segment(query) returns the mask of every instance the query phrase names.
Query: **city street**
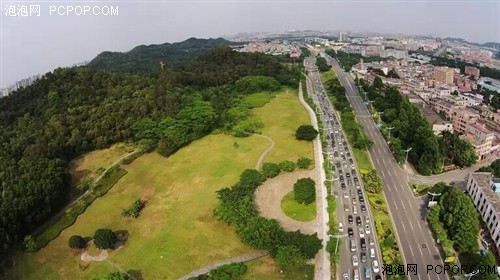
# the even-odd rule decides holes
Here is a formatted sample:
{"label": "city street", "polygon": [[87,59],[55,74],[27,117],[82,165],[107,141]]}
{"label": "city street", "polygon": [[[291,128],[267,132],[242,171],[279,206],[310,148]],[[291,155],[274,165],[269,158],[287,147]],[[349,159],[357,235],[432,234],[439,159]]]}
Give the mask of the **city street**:
{"label": "city street", "polygon": [[426,274],[426,266],[443,264],[443,260],[440,257],[437,245],[435,243],[426,222],[426,206],[422,200],[418,200],[414,198],[407,183],[408,177],[407,173],[401,169],[395,160],[388,146],[377,127],[360,95],[354,82],[351,77],[340,68],[337,61],[327,55],[322,54],[333,67],[341,83],[346,89],[348,99],[355,113],[358,122],[363,126],[365,131],[374,143],[373,147],[369,150],[374,166],[378,171],[384,182],[384,191],[388,204],[394,225],[397,231],[397,239],[404,256],[404,260],[406,264],[417,264],[417,275],[408,275],[412,279],[417,279],[421,280],[432,279],[447,279],[446,275],[440,275],[433,273]]}
{"label": "city street", "polygon": [[338,116],[326,95],[317,70],[314,57],[310,57],[305,60],[309,75],[307,81],[308,90],[317,106],[324,125],[324,133],[327,138],[328,146],[325,152],[330,159],[328,163],[334,174],[334,178],[326,178],[334,181],[331,194],[337,199],[336,217],[339,224],[339,233],[338,237],[342,240],[337,249],[340,253],[340,260],[338,266],[336,278],[349,279],[371,278],[376,279],[381,276],[381,256],[371,213],[366,201],[360,175],[352,154],[352,150],[341,128]]}

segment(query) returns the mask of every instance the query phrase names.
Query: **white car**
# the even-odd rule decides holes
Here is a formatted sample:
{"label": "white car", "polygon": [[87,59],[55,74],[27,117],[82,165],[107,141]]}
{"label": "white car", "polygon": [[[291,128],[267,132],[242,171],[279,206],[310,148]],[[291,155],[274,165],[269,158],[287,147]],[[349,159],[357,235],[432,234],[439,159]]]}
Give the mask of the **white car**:
{"label": "white car", "polygon": [[361,228],[359,228],[359,234],[360,238],[364,238],[365,236],[364,230]]}
{"label": "white car", "polygon": [[338,229],[341,234],[344,230],[343,224],[341,223],[339,223],[338,228]]}
{"label": "white car", "polygon": [[367,224],[371,223],[370,222],[369,216],[365,216],[365,223]]}
{"label": "white car", "polygon": [[367,224],[365,227],[365,232],[366,234],[370,234],[371,232],[370,226]]}
{"label": "white car", "polygon": [[352,262],[354,267],[357,267],[358,265],[359,264],[357,255],[353,255],[352,258]]}
{"label": "white car", "polygon": [[379,271],[379,267],[378,262],[377,260],[373,260],[372,263],[372,265],[374,273],[378,273]]}

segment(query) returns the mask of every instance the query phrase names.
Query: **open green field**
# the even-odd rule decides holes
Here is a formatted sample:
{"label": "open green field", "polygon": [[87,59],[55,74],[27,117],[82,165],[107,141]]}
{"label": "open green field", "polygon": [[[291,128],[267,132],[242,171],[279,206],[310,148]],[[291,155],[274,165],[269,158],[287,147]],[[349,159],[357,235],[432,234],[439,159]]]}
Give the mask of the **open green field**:
{"label": "open green field", "polygon": [[264,106],[266,104],[276,96],[276,93],[270,92],[258,92],[260,93],[255,93],[249,94],[244,98],[244,102],[247,106],[249,108],[255,108]]}
{"label": "open green field", "polygon": [[[237,182],[240,173],[247,168],[253,168],[259,157],[270,143],[261,137],[236,138],[222,134],[207,136],[187,146],[168,158],[152,153],[141,156],[129,165],[123,167],[128,173],[104,196],[94,201],[72,226],[66,229],[43,249],[33,254],[18,254],[14,261],[15,265],[4,279],[89,279],[120,268],[127,271],[133,270],[135,275],[139,275],[144,279],[175,279],[194,270],[210,264],[248,253],[253,251],[241,243],[233,228],[215,220],[211,214],[217,202],[215,191]],[[295,140],[294,133],[299,124],[309,123],[307,112],[300,104],[296,92],[288,89],[288,93],[279,94],[263,107],[251,111],[264,122],[263,134],[270,136],[277,144],[264,161],[278,162],[287,159],[295,161],[299,156],[313,157],[313,144]],[[80,255],[68,248],[67,241],[71,235],[91,236],[99,228],[128,231],[128,241],[121,249],[111,252],[107,261],[86,263],[79,260]],[[109,156],[95,152],[83,157],[75,165],[75,170],[93,170],[110,165],[128,151],[121,153],[111,152]],[[270,258],[267,264],[256,264],[247,274],[248,279],[276,279],[276,264]],[[138,198],[147,200],[145,208],[137,219],[121,217],[121,211]],[[273,268],[267,271],[265,266]]]}
{"label": "open green field", "polygon": [[[233,228],[215,220],[211,214],[217,202],[215,191],[236,182],[241,171],[254,165],[260,155],[268,146],[267,140],[256,137],[238,139],[225,135],[210,135],[182,149],[169,158],[165,158],[156,153],[146,154],[124,168],[129,172],[104,197],[97,199],[75,223],[47,246],[34,255],[25,256],[31,264],[38,263],[28,268],[20,263],[9,279],[86,279],[115,269],[107,263],[92,263],[83,271],[79,268],[80,262],[77,256],[68,248],[67,241],[71,235],[92,236],[96,229],[105,227],[115,230],[127,230],[130,236],[126,245],[118,251],[110,254],[110,261],[126,270],[133,269],[141,269],[144,279],[155,279],[161,275],[167,279],[174,279],[200,267],[250,252],[251,250],[240,242]],[[121,214],[122,209],[127,207],[137,198],[147,199],[147,203],[139,218],[135,219],[123,218]],[[233,147],[234,142],[238,142],[238,148]]]}
{"label": "open green field", "polygon": [[261,258],[250,261],[246,263],[248,268],[247,272],[239,279],[244,280],[271,280],[284,279],[293,280],[314,279],[314,265],[307,265],[299,269],[292,271],[287,271],[286,277],[281,272],[280,268],[270,256],[266,256]]}
{"label": "open green field", "polygon": [[293,190],[286,195],[283,198],[281,202],[281,208],[286,215],[291,218],[295,220],[305,222],[313,220],[316,216],[316,203],[314,202],[308,205],[298,203],[295,199]]}
{"label": "open green field", "polygon": [[333,69],[331,69],[325,72],[321,72],[320,74],[321,80],[323,84],[328,80],[332,78],[334,78],[336,79],[335,71],[334,73]]}
{"label": "open green field", "polygon": [[107,168],[122,157],[129,153],[133,151],[134,148],[123,143],[119,143],[121,144],[116,144],[111,147],[107,149],[93,151],[87,154],[72,161],[70,165],[72,180],[73,184],[75,184],[80,180],[84,178],[92,179],[96,179],[100,175],[96,171],[100,168]]}
{"label": "open green field", "polygon": [[265,162],[279,162],[285,160],[295,161],[300,157],[307,157],[313,159],[313,146],[312,142],[295,140],[295,132],[298,127],[303,124],[310,124],[310,120],[307,111],[300,103],[298,99],[298,94],[296,89],[286,89],[283,93],[279,94],[263,107],[252,109],[253,115],[261,120],[264,124],[264,128],[262,128],[262,134],[271,137],[275,142],[275,146],[265,158]]}
{"label": "open green field", "polygon": [[353,148],[353,153],[356,160],[356,162],[359,168],[361,173],[363,173],[367,172],[372,169],[373,169],[370,162],[369,156],[367,151],[358,149],[357,148]]}

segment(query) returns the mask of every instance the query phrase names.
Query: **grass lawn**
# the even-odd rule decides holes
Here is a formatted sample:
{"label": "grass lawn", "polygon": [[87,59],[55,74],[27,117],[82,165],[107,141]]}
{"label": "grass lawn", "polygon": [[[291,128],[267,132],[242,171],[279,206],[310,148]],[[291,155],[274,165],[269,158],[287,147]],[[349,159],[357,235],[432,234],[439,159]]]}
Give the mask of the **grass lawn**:
{"label": "grass lawn", "polygon": [[[254,137],[236,139],[226,135],[210,135],[184,148],[169,158],[165,158],[155,153],[144,155],[125,168],[128,172],[105,196],[96,200],[78,219],[74,225],[63,231],[61,235],[35,254],[19,254],[14,267],[6,279],[89,279],[115,269],[106,262],[92,263],[83,271],[80,267],[81,263],[76,255],[68,248],[67,241],[71,235],[92,236],[97,228],[109,228],[115,230],[127,230],[130,236],[126,245],[119,251],[110,253],[110,261],[126,270],[140,270],[144,279],[156,279],[161,276],[167,279],[174,279],[200,267],[232,257],[241,255],[253,251],[240,242],[233,228],[215,220],[212,215],[216,202],[216,190],[235,183],[242,170],[253,167],[259,156],[267,148],[268,143],[265,139]],[[148,201],[138,220],[121,217],[121,211],[139,197]],[[233,146],[234,142],[238,142],[238,149]]]}
{"label": "grass lawn", "polygon": [[246,262],[248,269],[246,273],[241,277],[241,280],[268,280],[281,279],[285,279],[284,275],[280,273],[280,268],[270,256],[266,256],[261,258]]}
{"label": "grass lawn", "polygon": [[356,160],[356,162],[359,168],[361,173],[365,173],[372,169],[373,169],[370,162],[369,156],[367,152],[368,151],[357,149],[358,148],[353,148],[353,153]]}
{"label": "grass lawn", "polygon": [[[198,268],[253,251],[239,241],[234,228],[217,221],[213,217],[212,212],[217,203],[215,191],[234,184],[244,169],[253,167],[261,154],[269,145],[268,141],[259,137],[237,138],[222,134],[207,136],[187,146],[168,158],[152,153],[141,156],[132,163],[123,167],[129,172],[104,196],[96,200],[77,220],[72,226],[66,229],[43,249],[33,254],[19,253],[14,260],[15,264],[4,279],[90,279],[121,268],[128,271],[133,270],[144,279],[175,279]],[[253,113],[264,122],[263,134],[270,136],[276,143],[274,149],[266,156],[265,161],[278,162],[288,159],[293,161],[302,156],[313,158],[313,143],[295,140],[294,132],[299,125],[309,123],[308,114],[299,102],[296,90],[288,89],[288,93],[284,90],[263,107],[252,109]],[[69,249],[67,242],[71,235],[91,236],[99,228],[128,231],[129,237],[125,246],[118,251],[110,252],[108,262],[94,262],[89,264],[81,262],[78,254]],[[110,165],[128,151],[111,150],[109,155],[101,151],[90,153],[74,163],[76,172],[86,171],[83,176],[91,176],[93,171]],[[121,217],[121,211],[138,198],[147,200],[145,208],[137,219]],[[276,267],[273,260],[269,259],[272,264],[255,264],[254,272],[270,278],[248,278],[253,279],[275,279],[273,270],[266,276],[266,267]],[[300,272],[301,277],[307,272],[312,279],[314,268],[309,265],[306,272]]]}
{"label": "grass lawn", "polygon": [[260,93],[255,93],[249,94],[245,96],[244,101],[248,108],[255,108],[264,106],[266,104],[276,96],[276,93],[272,92],[258,92]]}
{"label": "grass lawn", "polygon": [[427,193],[432,186],[427,185],[423,184],[409,183],[411,184],[408,184],[412,192],[415,196],[419,196],[427,194]]}
{"label": "grass lawn", "polygon": [[333,69],[331,69],[325,72],[321,72],[320,75],[322,83],[325,84],[326,81],[332,78],[337,78]]}
{"label": "grass lawn", "polygon": [[93,151],[85,155],[74,160],[70,164],[70,173],[72,177],[72,183],[75,184],[80,180],[84,178],[95,179],[101,174],[95,172],[100,168],[106,169],[119,159],[128,153],[133,151],[133,147],[126,145],[128,144],[121,143],[120,144],[116,144],[111,147],[107,149]]}
{"label": "grass lawn", "polygon": [[271,137],[275,142],[275,146],[265,158],[264,162],[274,162],[278,163],[284,160],[296,161],[300,157],[307,157],[313,159],[313,146],[312,142],[295,140],[295,132],[298,127],[303,124],[310,124],[310,120],[307,111],[299,102],[297,90],[288,88],[284,90],[263,107],[252,109],[252,113],[264,123],[264,128],[262,128],[262,134]]}
{"label": "grass lawn", "polygon": [[281,208],[286,215],[291,218],[295,220],[305,222],[313,220],[316,216],[316,203],[314,202],[308,205],[302,204],[297,202],[294,197],[294,192],[292,191],[283,197],[281,204]]}

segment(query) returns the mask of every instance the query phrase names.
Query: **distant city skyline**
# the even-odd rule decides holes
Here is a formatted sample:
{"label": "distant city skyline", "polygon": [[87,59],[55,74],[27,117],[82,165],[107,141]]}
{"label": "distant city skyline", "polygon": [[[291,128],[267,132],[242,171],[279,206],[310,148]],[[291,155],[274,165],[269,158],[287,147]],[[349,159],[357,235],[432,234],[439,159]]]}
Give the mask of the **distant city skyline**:
{"label": "distant city skyline", "polygon": [[[276,1],[267,2],[259,1],[239,1],[129,2],[40,2],[34,1],[25,4],[40,4],[41,16],[11,17],[6,14],[8,6],[22,4],[18,2],[2,1],[0,32],[2,55],[0,62],[0,87],[7,87],[19,80],[39,73],[43,74],[60,66],[70,66],[76,63],[90,60],[103,51],[127,51],[138,45],[158,44],[181,41],[191,37],[212,38],[246,32],[280,32],[288,30],[337,30],[359,32],[400,33],[410,35],[430,35],[442,37],[458,37],[473,42],[483,43],[489,41],[500,42],[500,2],[428,1],[359,1],[349,2],[337,1],[333,2],[307,1],[296,2]],[[119,14],[114,16],[86,16],[49,14],[50,5],[58,6],[63,5],[118,6]]]}

